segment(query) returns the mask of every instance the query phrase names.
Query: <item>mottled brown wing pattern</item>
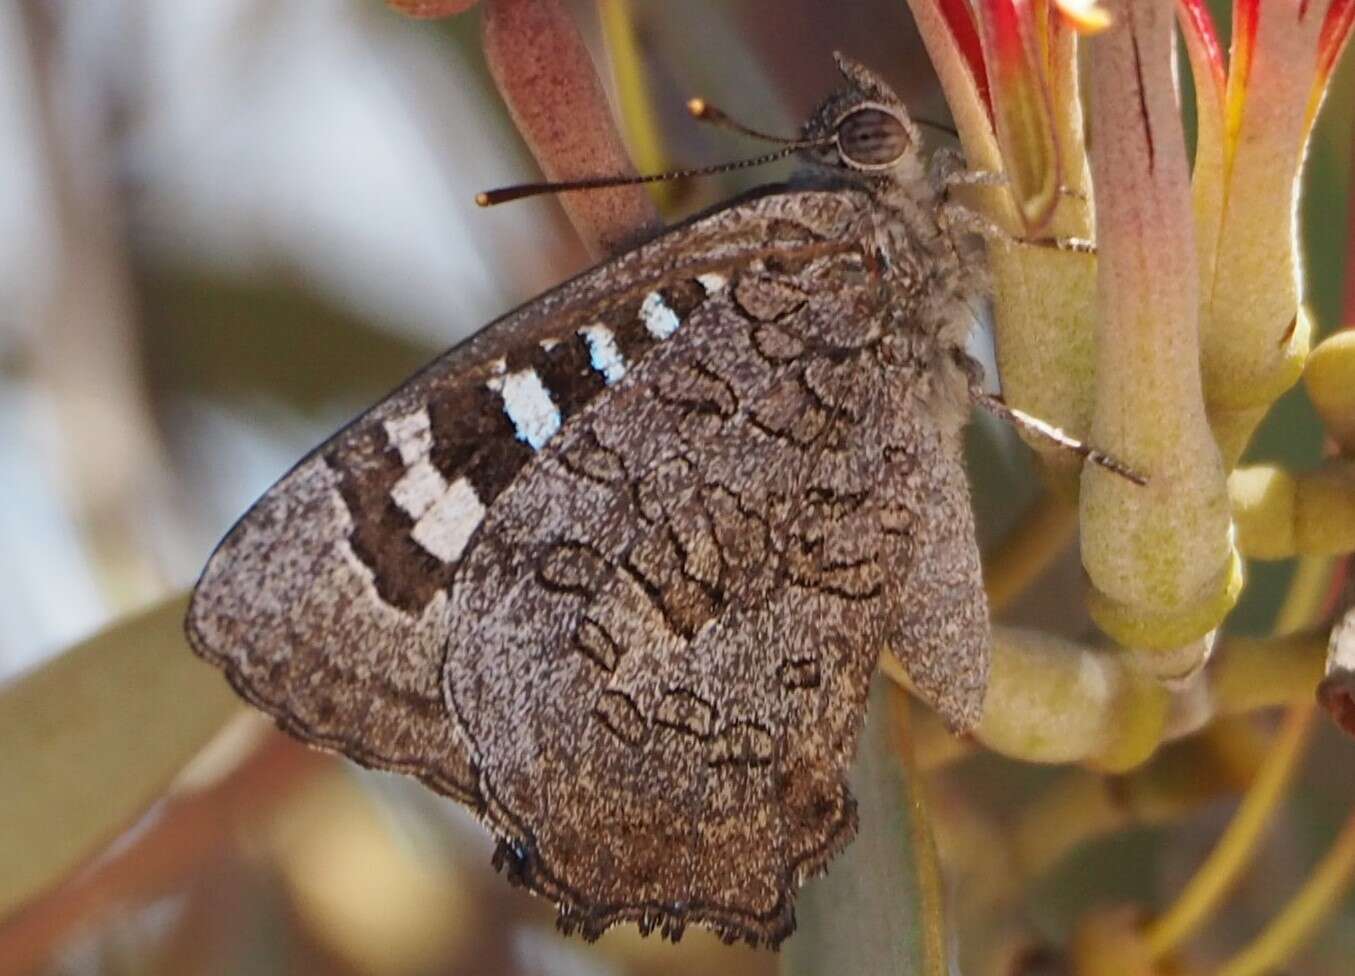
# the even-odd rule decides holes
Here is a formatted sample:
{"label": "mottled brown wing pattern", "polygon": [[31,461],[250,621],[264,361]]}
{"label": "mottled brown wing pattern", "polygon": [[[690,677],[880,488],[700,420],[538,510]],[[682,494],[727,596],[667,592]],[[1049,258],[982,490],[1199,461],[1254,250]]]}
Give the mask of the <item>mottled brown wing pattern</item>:
{"label": "mottled brown wing pattern", "polygon": [[841,188],[761,193],[679,228],[529,304],[453,350],[303,461],[246,515],[213,555],[194,596],[187,627],[195,650],[223,668],[238,691],[300,737],[373,766],[409,772],[478,810],[501,840],[497,859],[513,878],[558,904],[563,925],[593,935],[625,919],[675,935],[690,921],[757,943],[776,944],[792,929],[794,890],[852,837],[856,816],[845,782],[877,653],[887,645],[902,657],[919,689],[957,729],[975,722],[986,666],[986,618],[957,439],[963,391],[948,386],[948,357],[917,318],[934,313],[925,288],[891,286],[874,245],[875,202],[865,193]]}
{"label": "mottled brown wing pattern", "polygon": [[195,592],[187,623],[189,641],[200,655],[221,667],[244,698],[273,715],[285,729],[316,745],[339,750],[370,766],[408,772],[478,809],[482,803],[474,759],[444,703],[441,672],[449,628],[447,594],[485,512],[555,430],[660,342],[722,285],[731,270],[766,256],[823,246],[841,227],[825,194],[818,232],[787,216],[796,209],[771,189],[682,227],[593,270],[493,324],[437,361],[301,462],[241,519],[211,557]]}
{"label": "mottled brown wing pattern", "polygon": [[[558,903],[562,925],[590,936],[621,920],[676,936],[689,921],[708,925],[728,937],[775,945],[793,928],[793,891],[853,836],[856,812],[845,782],[877,653],[891,644],[954,726],[968,727],[978,714],[987,638],[945,646],[952,627],[911,603],[947,589],[948,607],[970,622],[985,611],[967,506],[955,534],[935,535],[925,517],[938,500],[959,506],[968,492],[958,462],[957,423],[944,430],[934,400],[948,396],[934,343],[921,341],[909,319],[920,313],[883,285],[865,247],[782,253],[731,271],[727,287],[691,313],[679,331],[567,424],[491,509],[452,589],[446,680],[448,696],[479,767],[485,815],[502,840],[497,858],[512,878]],[[931,678],[966,667],[975,680],[952,687]],[[945,667],[927,656],[969,655]]]}
{"label": "mottled brown wing pattern", "polygon": [[558,904],[562,926],[592,936],[623,920],[676,937],[691,921],[757,944],[775,945],[793,929],[795,890],[853,836],[857,815],[846,782],[878,653],[886,647],[901,658],[916,688],[957,731],[976,723],[986,678],[989,630],[959,444],[970,381],[961,366],[965,295],[983,287],[955,236],[941,188],[921,163],[916,128],[887,86],[864,68],[838,58],[849,88],[827,100],[803,130],[821,175],[751,194],[609,262],[507,316],[449,353],[300,463],[229,534],[207,565],[189,610],[188,633],[196,652],[223,668],[236,689],[296,735],[374,766],[410,772],[475,809],[500,839],[495,860],[515,880]]}
{"label": "mottled brown wing pattern", "polygon": [[[911,459],[905,483],[888,488],[909,500],[911,550],[908,571],[891,576],[886,583],[893,612],[885,644],[904,666],[914,689],[956,734],[970,731],[979,723],[988,676],[991,630],[968,485],[956,430],[941,429],[930,439],[922,440],[901,454]],[[915,513],[927,513],[918,520]]]}

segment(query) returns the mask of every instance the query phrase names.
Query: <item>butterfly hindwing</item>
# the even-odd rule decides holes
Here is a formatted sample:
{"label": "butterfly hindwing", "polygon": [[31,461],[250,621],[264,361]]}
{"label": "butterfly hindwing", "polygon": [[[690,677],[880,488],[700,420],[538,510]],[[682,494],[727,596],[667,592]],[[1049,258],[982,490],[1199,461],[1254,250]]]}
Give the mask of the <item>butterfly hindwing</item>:
{"label": "butterfly hindwing", "polygon": [[988,677],[991,629],[967,480],[955,431],[942,428],[915,441],[906,453],[908,470],[902,485],[895,481],[881,487],[911,500],[926,517],[911,515],[909,567],[889,579],[890,599],[895,609],[885,645],[903,663],[914,691],[935,710],[955,734],[969,732],[979,723]]}
{"label": "butterfly hindwing", "polygon": [[[896,636],[932,645],[929,623],[905,603],[936,580],[908,583],[917,552],[950,543],[926,529],[927,507],[959,468],[955,430],[941,430],[930,414],[934,366],[900,325],[919,310],[890,306],[862,247],[785,252],[730,270],[726,286],[602,397],[582,409],[497,501],[454,586],[446,677],[449,699],[477,759],[487,818],[502,840],[499,857],[513,878],[560,904],[562,924],[594,934],[623,919],[676,934],[689,921],[758,943],[775,944],[793,928],[793,891],[851,838],[856,814],[845,783],[877,654]],[[978,706],[970,684],[947,699],[956,725],[972,722]],[[957,603],[973,603],[973,579],[957,577]],[[968,562],[938,561],[943,577]]]}

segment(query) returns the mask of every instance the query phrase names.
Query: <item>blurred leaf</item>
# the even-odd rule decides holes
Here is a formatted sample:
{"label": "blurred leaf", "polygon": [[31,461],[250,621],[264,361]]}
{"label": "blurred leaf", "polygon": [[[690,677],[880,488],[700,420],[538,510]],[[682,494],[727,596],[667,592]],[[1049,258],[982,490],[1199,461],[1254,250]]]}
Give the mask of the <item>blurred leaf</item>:
{"label": "blurred leaf", "polygon": [[145,319],[146,357],[153,387],[243,401],[263,393],[301,411],[313,412],[343,397],[356,405],[376,400],[439,352],[437,342],[420,343],[341,308],[309,289],[272,279],[258,280],[180,271],[145,275],[140,283]]}
{"label": "blurred leaf", "polygon": [[241,706],[218,673],[189,651],[181,630],[188,597],[178,596],[90,638],[0,690],[0,845],[0,918],[58,881],[96,853],[161,796],[181,769]]}
{"label": "blurred leaf", "polygon": [[859,835],[830,866],[828,874],[806,885],[797,904],[798,931],[785,943],[782,968],[784,976],[813,976],[824,973],[916,974],[920,976],[942,976],[947,970],[939,872],[927,810],[917,790],[918,777],[901,763],[899,751],[899,710],[907,707],[905,699],[879,674],[872,688],[867,720],[851,778],[851,789],[858,802]]}

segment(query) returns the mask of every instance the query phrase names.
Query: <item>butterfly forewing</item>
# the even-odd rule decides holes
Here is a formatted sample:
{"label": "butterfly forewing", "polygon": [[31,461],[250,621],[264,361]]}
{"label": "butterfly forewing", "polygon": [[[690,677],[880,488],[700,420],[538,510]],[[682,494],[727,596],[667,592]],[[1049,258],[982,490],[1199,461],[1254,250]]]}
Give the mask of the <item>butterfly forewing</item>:
{"label": "butterfly forewing", "polygon": [[198,652],[223,668],[239,692],[294,733],[374,766],[416,773],[440,790],[478,806],[479,796],[473,764],[444,706],[440,673],[447,633],[447,592],[482,515],[557,428],[659,342],[726,280],[721,270],[746,265],[759,255],[815,244],[804,228],[754,200],[682,227],[567,284],[496,322],[440,359],[305,459],[266,494],[219,545],[198,583],[188,620],[189,639]]}

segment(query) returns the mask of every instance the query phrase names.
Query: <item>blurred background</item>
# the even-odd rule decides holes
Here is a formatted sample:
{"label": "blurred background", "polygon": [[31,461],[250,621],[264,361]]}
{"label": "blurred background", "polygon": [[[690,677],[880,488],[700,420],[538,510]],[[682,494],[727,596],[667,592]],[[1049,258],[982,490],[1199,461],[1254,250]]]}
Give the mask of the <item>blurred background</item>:
{"label": "blurred background", "polygon": [[[304,452],[439,351],[590,263],[552,200],[477,210],[474,192],[538,176],[486,74],[475,13],[434,23],[407,20],[375,0],[19,0],[0,6],[0,684],[115,619],[189,585],[228,524]],[[128,973],[545,974],[774,973],[776,959],[690,932],[678,948],[615,930],[594,947],[553,934],[551,909],[510,889],[489,869],[490,840],[462,811],[418,786],[304,750],[244,715],[180,784],[182,798],[152,812],[80,879],[20,922],[0,920],[0,973]],[[689,121],[682,105],[697,93],[758,128],[789,133],[836,81],[830,53],[838,48],[886,74],[919,117],[946,117],[903,0],[824,3],[811,0],[634,0],[630,6],[665,163],[702,164],[753,155],[760,147]],[[939,839],[951,876],[964,971],[983,972],[998,943],[1058,941],[1088,900],[1162,902],[1207,851],[1229,811],[1228,788],[1167,827],[1143,823],[1070,852],[1020,898],[1001,846],[1022,807],[1057,774],[977,755],[931,785],[949,826]],[[1304,780],[1219,940],[1252,933],[1275,907],[1274,887],[1293,888],[1355,800],[1350,748],[1324,723]],[[1304,208],[1309,295],[1323,334],[1340,324],[1355,81],[1347,56],[1312,140]],[[1039,490],[1023,448],[1005,431],[977,423],[969,446],[983,539],[999,539]],[[1321,430],[1298,390],[1268,420],[1252,455],[1307,467],[1320,455]],[[1080,569],[1075,550],[1021,603],[1013,618],[1080,635]],[[787,166],[662,188],[665,216],[676,217],[788,172]],[[1334,976],[1355,971],[1355,905],[1349,904],[1293,971]],[[1232,626],[1261,634],[1272,620],[1290,569],[1279,563],[1256,571]],[[610,78],[595,2],[572,3],[604,78]]]}

